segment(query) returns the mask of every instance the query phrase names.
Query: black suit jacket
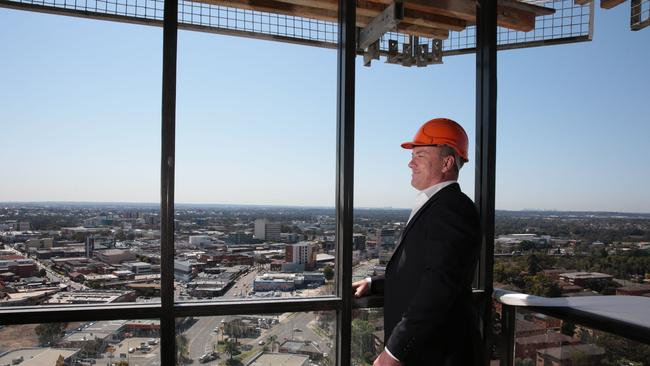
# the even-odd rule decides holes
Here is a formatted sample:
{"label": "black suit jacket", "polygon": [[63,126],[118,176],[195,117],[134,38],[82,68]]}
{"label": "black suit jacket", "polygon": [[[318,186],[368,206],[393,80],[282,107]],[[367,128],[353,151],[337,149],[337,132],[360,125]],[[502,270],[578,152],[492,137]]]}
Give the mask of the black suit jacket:
{"label": "black suit jacket", "polygon": [[403,231],[395,251],[387,265],[385,276],[372,277],[371,292],[384,294],[384,327],[386,348],[397,358],[408,366],[424,365],[465,366],[478,365],[482,356],[477,309],[473,306],[471,286],[480,248],[480,230],[478,214],[473,202],[461,191],[458,184],[454,183],[437,192],[414,216]]}

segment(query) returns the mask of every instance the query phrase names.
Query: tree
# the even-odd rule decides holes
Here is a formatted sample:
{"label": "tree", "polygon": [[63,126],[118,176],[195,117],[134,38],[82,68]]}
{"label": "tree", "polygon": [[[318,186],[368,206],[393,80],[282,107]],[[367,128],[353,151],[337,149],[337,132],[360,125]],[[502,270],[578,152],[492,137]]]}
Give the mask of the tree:
{"label": "tree", "polygon": [[35,329],[39,341],[41,345],[51,346],[55,345],[62,339],[64,330],[67,326],[67,323],[45,323],[43,324],[39,324]]}
{"label": "tree", "polygon": [[526,262],[527,266],[527,270],[529,274],[534,276],[535,275],[543,269],[541,265],[541,263],[540,259],[537,255],[533,254],[531,254],[527,257]]}
{"label": "tree", "polygon": [[65,360],[63,356],[61,355],[60,354],[56,361],[55,366],[65,366]]}
{"label": "tree", "polygon": [[323,269],[323,273],[326,279],[327,280],[329,281],[333,279],[334,275],[334,271],[331,266],[327,266]]}
{"label": "tree", "polygon": [[229,339],[226,343],[225,346],[224,352],[229,355],[229,359],[232,360],[234,355],[236,355],[240,353],[238,345],[234,340]]}
{"label": "tree", "polygon": [[570,337],[574,337],[576,327],[574,323],[567,321],[563,321],[562,324],[561,329],[561,333]]}
{"label": "tree", "polygon": [[273,352],[275,348],[275,346],[278,342],[277,339],[277,335],[272,335],[268,337],[267,342],[271,347],[271,352]]}
{"label": "tree", "polygon": [[184,364],[186,360],[189,360],[189,355],[188,342],[187,337],[183,334],[178,334],[176,337],[177,361],[178,364]]}
{"label": "tree", "polygon": [[548,297],[557,297],[561,296],[561,290],[559,286],[552,280],[548,277],[542,273],[538,273],[537,275],[533,276],[526,276],[525,279],[526,286],[525,287],[525,292],[534,295]]}
{"label": "tree", "polygon": [[374,333],[374,327],[367,321],[359,319],[354,319],[352,322],[352,340],[351,349],[353,357],[360,358],[369,363],[371,363],[375,355],[374,338],[373,331]]}

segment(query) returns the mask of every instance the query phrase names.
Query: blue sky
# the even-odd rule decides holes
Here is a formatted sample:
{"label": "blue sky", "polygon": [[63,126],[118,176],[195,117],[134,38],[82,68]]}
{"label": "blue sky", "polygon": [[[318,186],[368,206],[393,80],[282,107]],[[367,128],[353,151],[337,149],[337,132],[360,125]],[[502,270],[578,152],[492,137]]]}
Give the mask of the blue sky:
{"label": "blue sky", "polygon": [[[159,196],[160,110],[162,29],[156,28],[0,9],[0,138],[3,166],[0,182],[0,201],[107,201],[158,202]],[[497,179],[497,209],[612,210],[650,213],[650,163],[648,98],[650,46],[650,30],[629,31],[629,3],[607,11],[596,11],[594,42],[499,52]],[[176,196],[178,202],[333,206],[334,200],[336,97],[336,54],[334,50],[183,31],[179,33],[178,62]],[[410,207],[416,192],[409,186],[408,153],[398,144],[411,138],[421,123],[438,115],[453,118],[465,126],[472,141],[474,136],[475,100],[475,57],[471,55],[446,57],[443,65],[411,69],[376,61],[369,69],[357,64],[355,202],[362,207]],[[474,163],[470,162],[461,173],[461,187],[473,197]]]}

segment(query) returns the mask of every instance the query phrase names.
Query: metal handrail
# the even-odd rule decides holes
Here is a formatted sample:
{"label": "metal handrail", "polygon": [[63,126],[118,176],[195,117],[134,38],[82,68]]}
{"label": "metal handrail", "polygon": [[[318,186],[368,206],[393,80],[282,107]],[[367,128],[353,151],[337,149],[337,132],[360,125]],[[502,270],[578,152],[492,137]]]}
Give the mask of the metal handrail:
{"label": "metal handrail", "polygon": [[[646,344],[650,344],[650,298],[631,296],[592,296],[587,300],[592,304],[588,307],[577,305],[567,298],[546,298],[500,289],[494,289],[493,298],[502,304],[501,332],[506,349],[501,365],[514,365],[515,322],[516,309],[519,307],[556,318],[574,323]],[[603,308],[612,306],[617,300],[621,300],[617,307],[617,311],[628,316],[622,317],[611,315],[599,308],[599,302]],[[575,300],[583,300],[586,298],[575,298]]]}

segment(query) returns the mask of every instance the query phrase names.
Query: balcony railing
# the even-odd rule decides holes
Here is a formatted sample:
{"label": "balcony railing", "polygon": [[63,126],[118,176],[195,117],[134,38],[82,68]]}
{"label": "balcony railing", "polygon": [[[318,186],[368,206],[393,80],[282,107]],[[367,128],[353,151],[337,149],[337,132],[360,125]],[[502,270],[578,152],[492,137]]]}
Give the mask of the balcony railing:
{"label": "balcony railing", "polygon": [[628,296],[592,296],[547,298],[497,289],[493,293],[500,317],[500,341],[501,365],[551,364],[566,365],[591,365],[610,364],[642,366],[650,363],[650,301],[650,297]]}

